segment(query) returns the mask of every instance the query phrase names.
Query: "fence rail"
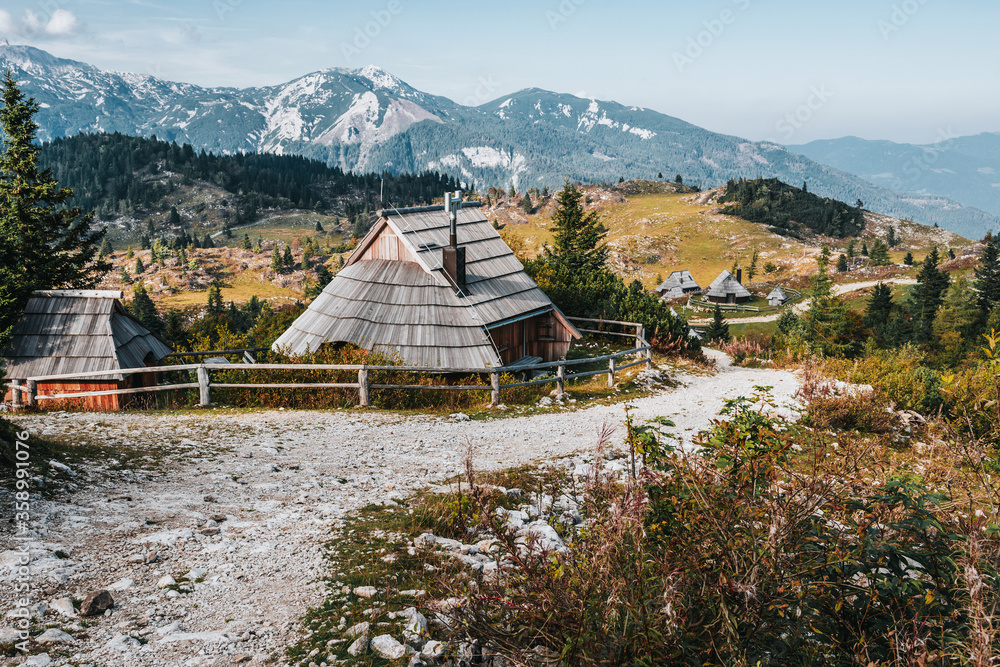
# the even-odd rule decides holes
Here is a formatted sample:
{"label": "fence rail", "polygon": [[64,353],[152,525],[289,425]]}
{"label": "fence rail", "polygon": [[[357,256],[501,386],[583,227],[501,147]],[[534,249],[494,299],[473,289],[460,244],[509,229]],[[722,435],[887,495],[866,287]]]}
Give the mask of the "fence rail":
{"label": "fence rail", "polygon": [[[199,389],[199,406],[212,405],[212,389],[349,389],[358,391],[358,406],[370,408],[370,391],[377,390],[449,391],[475,391],[490,392],[491,406],[500,405],[501,390],[523,387],[555,384],[559,393],[565,392],[565,381],[607,375],[609,387],[614,387],[617,373],[641,365],[653,367],[652,347],[645,338],[644,327],[640,324],[614,321],[568,318],[575,322],[634,328],[635,334],[593,329],[579,329],[590,333],[635,338],[636,348],[604,356],[542,363],[525,366],[471,369],[465,368],[442,369],[422,367],[314,364],[214,363],[186,364],[32,377],[23,382],[15,381],[5,385],[12,390],[13,408],[34,407],[41,401],[65,400],[195,389]],[[198,382],[181,382],[134,388],[85,392],[38,394],[38,384],[77,380],[89,380],[164,373],[195,373]],[[211,371],[304,371],[357,373],[357,382],[284,383],[280,382],[240,383],[212,382]],[[489,377],[490,384],[387,384],[369,382],[370,372],[387,372],[416,375]],[[226,350],[207,353],[176,353],[170,356],[175,358],[232,355],[242,354],[251,350]],[[566,371],[587,364],[608,364],[606,369],[573,373]],[[501,384],[501,374],[525,375],[525,381]],[[556,374],[532,380],[532,374],[552,371]],[[637,357],[632,363],[619,365],[619,360],[626,357]]]}

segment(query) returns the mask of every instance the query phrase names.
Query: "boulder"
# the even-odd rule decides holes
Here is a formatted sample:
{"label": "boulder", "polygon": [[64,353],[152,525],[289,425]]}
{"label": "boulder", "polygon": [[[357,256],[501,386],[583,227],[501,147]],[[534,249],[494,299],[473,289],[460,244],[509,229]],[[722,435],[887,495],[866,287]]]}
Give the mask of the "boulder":
{"label": "boulder", "polygon": [[370,629],[370,622],[361,622],[347,629],[344,636],[349,639],[353,639],[360,636],[368,636]]}
{"label": "boulder", "polygon": [[50,628],[34,639],[35,641],[42,644],[76,643],[76,640],[70,635],[56,628]]}
{"label": "boulder", "polygon": [[357,596],[363,598],[371,598],[375,596],[378,592],[376,588],[372,586],[363,586],[361,587],[357,587],[353,589],[353,593]]}
{"label": "boulder", "polygon": [[159,579],[157,583],[157,588],[164,589],[177,584],[176,580],[172,576],[168,575],[165,575]]}
{"label": "boulder", "polygon": [[49,608],[63,616],[69,618],[75,617],[78,615],[71,599],[67,598],[62,598],[53,601],[50,603]]}
{"label": "boulder", "polygon": [[406,647],[391,636],[387,634],[383,634],[372,639],[370,645],[371,650],[380,657],[389,660],[397,660],[405,656],[407,652]]}
{"label": "boulder", "polygon": [[135,638],[128,635],[123,634],[115,637],[107,644],[105,648],[115,651],[125,652],[135,648],[141,647],[141,643]]}
{"label": "boulder", "polygon": [[84,616],[94,616],[102,614],[106,611],[114,606],[115,602],[108,590],[102,590],[101,591],[93,592],[87,595],[81,604],[80,613]]}
{"label": "boulder", "polygon": [[366,634],[359,637],[349,646],[347,650],[350,655],[356,657],[362,655],[367,652],[369,642],[367,634]]}

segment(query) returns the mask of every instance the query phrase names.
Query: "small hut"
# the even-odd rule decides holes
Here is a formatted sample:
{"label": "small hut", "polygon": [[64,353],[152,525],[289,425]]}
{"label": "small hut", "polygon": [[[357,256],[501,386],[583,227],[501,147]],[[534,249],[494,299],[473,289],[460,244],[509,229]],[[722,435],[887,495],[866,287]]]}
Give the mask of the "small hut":
{"label": "small hut", "polygon": [[378,220],[334,279],[273,346],[273,350],[296,356],[317,351],[325,344],[351,343],[368,350],[396,355],[407,365],[434,368],[481,369],[564,359],[572,342],[582,336],[525,272],[521,264],[480,210],[480,202],[461,203],[461,192],[455,200],[449,192],[445,205],[380,211]]}
{"label": "small hut", "polygon": [[[172,353],[171,348],[126,311],[121,301],[123,293],[119,291],[89,291],[52,290],[34,292],[28,302],[23,316],[13,329],[9,348],[4,351],[6,378],[22,386],[28,378],[157,366],[164,357]],[[108,375],[38,383],[36,396],[56,394],[111,391],[155,385],[155,373]],[[129,395],[106,395],[76,399],[76,405],[90,410],[109,411],[123,409]],[[13,393],[7,392],[6,400],[13,400]]]}
{"label": "small hut", "polygon": [[659,295],[662,299],[671,300],[681,298],[691,293],[701,292],[701,288],[688,270],[674,271],[656,290]]}
{"label": "small hut", "polygon": [[788,298],[785,292],[780,286],[776,286],[768,296],[767,298],[770,306],[775,307],[779,307],[784,305],[788,302]]}
{"label": "small hut", "polygon": [[753,299],[752,294],[741,284],[742,270],[738,269],[735,277],[729,270],[724,270],[716,280],[712,283],[707,292],[707,298],[709,302],[724,304],[734,304],[747,303]]}

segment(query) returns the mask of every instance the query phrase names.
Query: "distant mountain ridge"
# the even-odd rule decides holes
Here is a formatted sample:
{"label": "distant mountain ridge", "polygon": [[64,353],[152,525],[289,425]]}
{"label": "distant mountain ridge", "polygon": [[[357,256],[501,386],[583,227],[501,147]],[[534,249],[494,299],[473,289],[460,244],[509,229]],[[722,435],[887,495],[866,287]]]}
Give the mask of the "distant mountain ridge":
{"label": "distant mountain ridge", "polygon": [[479,186],[512,185],[519,189],[559,185],[567,179],[605,181],[683,174],[686,182],[714,188],[733,178],[774,177],[795,185],[807,181],[811,192],[851,203],[861,199],[870,210],[940,226],[968,237],[981,237],[989,227],[1000,228],[1000,218],[940,196],[902,195],[791,152],[774,143],[759,143],[715,133],[655,111],[530,88],[477,107],[465,107],[445,98],[423,93],[374,65],[357,70],[335,68],[312,73],[282,85],[243,89],[165,82],[151,76],[108,72],[74,61],[61,59],[29,46],[0,46],[0,68],[11,68],[24,90],[43,105],[38,117],[43,140],[84,132],[119,132],[171,140],[220,153],[251,151],[304,155],[350,171],[420,172],[437,169]]}
{"label": "distant mountain ridge", "polygon": [[1000,216],[1000,133],[984,133],[973,136],[959,137],[943,136],[939,143],[921,145],[903,144],[886,141],[873,141],[852,137],[814,142],[788,148],[816,161],[859,176],[877,185],[920,196],[933,195],[947,197]]}

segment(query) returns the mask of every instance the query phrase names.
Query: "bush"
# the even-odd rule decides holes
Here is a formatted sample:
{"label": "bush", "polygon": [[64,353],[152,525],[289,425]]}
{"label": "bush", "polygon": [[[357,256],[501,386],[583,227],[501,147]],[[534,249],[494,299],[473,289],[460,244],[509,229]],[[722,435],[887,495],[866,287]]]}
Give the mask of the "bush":
{"label": "bush", "polygon": [[942,383],[940,373],[924,365],[926,361],[926,355],[912,345],[892,350],[881,350],[871,351],[863,358],[855,360],[831,359],[826,361],[822,369],[825,374],[849,383],[871,385],[899,408],[930,414],[944,407],[945,397],[941,391]]}

